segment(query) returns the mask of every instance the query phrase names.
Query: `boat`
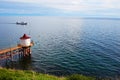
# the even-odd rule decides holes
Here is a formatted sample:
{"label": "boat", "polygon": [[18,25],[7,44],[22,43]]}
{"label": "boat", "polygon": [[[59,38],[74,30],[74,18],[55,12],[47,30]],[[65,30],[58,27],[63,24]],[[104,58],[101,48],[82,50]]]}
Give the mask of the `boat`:
{"label": "boat", "polygon": [[27,22],[16,22],[17,25],[27,25]]}

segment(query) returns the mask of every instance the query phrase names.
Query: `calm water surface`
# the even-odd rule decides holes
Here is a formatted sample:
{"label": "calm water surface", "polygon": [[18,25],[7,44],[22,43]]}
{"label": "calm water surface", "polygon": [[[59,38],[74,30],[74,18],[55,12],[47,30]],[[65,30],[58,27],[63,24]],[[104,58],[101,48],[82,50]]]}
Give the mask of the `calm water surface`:
{"label": "calm water surface", "polygon": [[[17,60],[15,58],[13,63],[6,64],[2,63],[5,61],[1,61],[1,66],[14,68],[19,69],[31,69],[39,72],[52,74],[57,75],[67,75],[76,73],[80,74],[96,76],[115,76],[120,75],[120,20],[104,19],[90,19],[74,18],[66,17],[68,18],[60,17],[0,17],[0,49],[13,46],[19,43],[19,38],[25,33],[26,33],[31,36],[35,43],[34,47],[32,47],[32,54],[31,58],[24,60],[25,59]],[[28,22],[28,26],[24,26],[13,24],[18,21],[19,22],[23,21]]]}

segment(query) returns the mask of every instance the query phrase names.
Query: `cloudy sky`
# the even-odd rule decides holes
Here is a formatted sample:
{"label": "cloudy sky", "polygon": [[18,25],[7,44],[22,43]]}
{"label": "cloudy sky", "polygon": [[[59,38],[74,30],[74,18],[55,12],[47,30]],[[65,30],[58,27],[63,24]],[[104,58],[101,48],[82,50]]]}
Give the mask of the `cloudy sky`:
{"label": "cloudy sky", "polygon": [[23,15],[28,16],[26,15],[31,16],[71,16],[88,17],[105,17],[120,18],[120,0],[0,0],[0,15]]}

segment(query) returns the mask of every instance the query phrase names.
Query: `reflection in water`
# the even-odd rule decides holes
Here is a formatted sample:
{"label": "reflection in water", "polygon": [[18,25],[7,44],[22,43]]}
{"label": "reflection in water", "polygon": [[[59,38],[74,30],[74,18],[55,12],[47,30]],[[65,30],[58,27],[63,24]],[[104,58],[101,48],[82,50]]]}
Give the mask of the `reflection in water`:
{"label": "reflection in water", "polygon": [[31,65],[32,60],[31,62],[31,56],[25,57],[23,57],[19,58],[18,55],[15,55],[13,59],[11,60],[12,59],[1,60],[0,62],[2,66],[7,68],[16,69],[28,70],[32,70]]}

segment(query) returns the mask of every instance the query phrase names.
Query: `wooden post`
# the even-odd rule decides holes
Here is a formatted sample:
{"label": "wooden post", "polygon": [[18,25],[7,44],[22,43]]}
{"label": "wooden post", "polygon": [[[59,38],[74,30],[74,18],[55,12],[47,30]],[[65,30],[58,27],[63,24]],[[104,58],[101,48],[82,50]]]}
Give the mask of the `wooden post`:
{"label": "wooden post", "polygon": [[13,58],[12,51],[10,51],[10,56],[12,62],[13,60]]}
{"label": "wooden post", "polygon": [[21,55],[20,50],[20,49],[18,49],[19,60],[21,56],[20,53]]}

